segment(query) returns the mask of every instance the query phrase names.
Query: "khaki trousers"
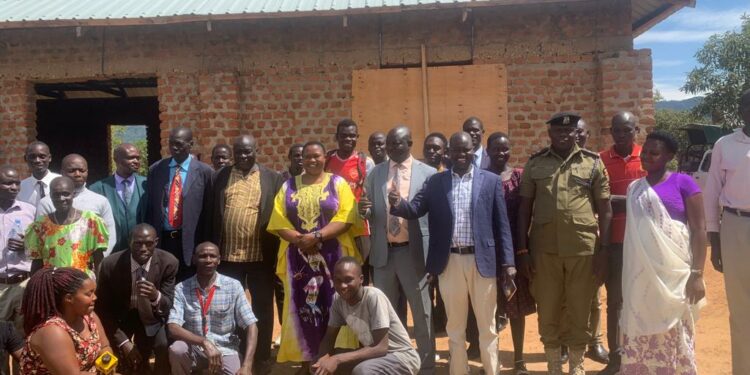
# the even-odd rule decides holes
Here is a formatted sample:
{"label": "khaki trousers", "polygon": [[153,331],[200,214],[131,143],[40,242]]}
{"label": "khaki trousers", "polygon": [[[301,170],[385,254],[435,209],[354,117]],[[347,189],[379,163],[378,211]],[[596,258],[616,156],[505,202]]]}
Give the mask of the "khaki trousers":
{"label": "khaki trousers", "polygon": [[476,317],[479,336],[479,349],[484,370],[486,375],[496,375],[498,371],[498,340],[495,322],[495,316],[497,305],[497,286],[496,278],[483,277],[478,271],[474,254],[457,254],[451,253],[445,269],[439,276],[439,284],[440,292],[445,302],[445,308],[447,317],[446,332],[449,338],[450,370],[450,375],[465,375],[469,373],[466,345],[466,329],[469,301],[469,297]]}
{"label": "khaki trousers", "polygon": [[723,215],[720,230],[722,262],[728,306],[730,315],[730,329],[731,337],[733,374],[750,374],[750,347],[746,341],[750,335],[750,321],[747,316],[750,312],[750,263],[750,218],[738,216],[725,211]]}
{"label": "khaki trousers", "polygon": [[564,345],[574,349],[581,349],[591,342],[591,332],[589,328],[589,320],[591,312],[591,307],[597,288],[592,271],[593,263],[593,256],[582,256],[560,257],[558,255],[541,252],[534,252],[532,256],[536,271],[531,281],[530,289],[537,303],[539,331],[545,349],[554,349]]}

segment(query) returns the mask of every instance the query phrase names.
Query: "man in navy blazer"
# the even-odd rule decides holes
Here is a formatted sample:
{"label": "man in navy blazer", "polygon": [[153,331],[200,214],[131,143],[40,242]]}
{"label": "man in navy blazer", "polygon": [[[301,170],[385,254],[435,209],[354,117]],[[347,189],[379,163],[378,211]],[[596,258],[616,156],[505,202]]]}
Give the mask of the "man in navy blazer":
{"label": "man in navy blazer", "polygon": [[455,375],[468,374],[468,362],[465,344],[465,337],[469,298],[476,316],[479,334],[481,359],[486,374],[498,374],[497,339],[495,320],[497,304],[497,277],[501,278],[504,284],[509,284],[515,275],[514,258],[511,235],[501,183],[498,176],[474,167],[472,163],[474,155],[471,136],[463,131],[451,136],[449,151],[453,165],[452,169],[433,175],[410,202],[403,199],[395,192],[391,192],[388,197],[392,214],[408,219],[415,219],[428,214],[429,246],[426,267],[428,281],[438,275],[440,291],[446,302],[447,323],[446,330],[449,338],[450,362],[450,374]]}
{"label": "man in navy blazer", "polygon": [[147,205],[146,222],[155,227],[160,239],[159,247],[173,254],[180,262],[177,278],[178,282],[186,279],[194,273],[191,262],[199,231],[197,229],[202,213],[204,193],[210,186],[213,169],[190,154],[193,143],[192,130],[184,127],[177,127],[170,132],[168,144],[171,157],[165,158],[153,164],[149,169],[147,184]]}
{"label": "man in navy blazer", "polygon": [[114,174],[96,182],[89,186],[89,190],[103,196],[108,200],[112,210],[116,228],[116,241],[112,251],[114,252],[129,249],[129,236],[135,225],[145,221],[146,207],[145,195],[147,187],[145,177],[137,173],[141,165],[140,160],[141,154],[137,147],[132,144],[126,143],[117,146],[113,152],[113,158],[117,169]]}

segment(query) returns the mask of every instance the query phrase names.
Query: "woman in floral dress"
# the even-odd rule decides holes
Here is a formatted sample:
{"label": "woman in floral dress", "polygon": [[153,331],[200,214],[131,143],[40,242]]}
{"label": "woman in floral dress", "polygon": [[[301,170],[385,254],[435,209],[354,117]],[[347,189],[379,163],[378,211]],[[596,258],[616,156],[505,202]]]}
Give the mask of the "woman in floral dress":
{"label": "woman in floral dress", "polygon": [[108,233],[106,227],[101,218],[92,212],[78,210],[72,207],[74,184],[68,177],[57,177],[50,183],[50,197],[56,210],[48,215],[38,217],[27,229],[25,237],[25,246],[32,263],[32,273],[43,267],[72,267],[87,272],[90,276],[94,275],[93,270],[97,270],[108,244]]}
{"label": "woman in floral dress", "polygon": [[29,281],[23,297],[22,308],[24,316],[24,327],[27,337],[21,356],[21,373],[28,375],[37,375],[56,374],[63,375],[95,372],[94,362],[101,354],[111,350],[108,340],[98,317],[94,312],[96,284],[86,273],[74,268],[45,268],[34,274]]}

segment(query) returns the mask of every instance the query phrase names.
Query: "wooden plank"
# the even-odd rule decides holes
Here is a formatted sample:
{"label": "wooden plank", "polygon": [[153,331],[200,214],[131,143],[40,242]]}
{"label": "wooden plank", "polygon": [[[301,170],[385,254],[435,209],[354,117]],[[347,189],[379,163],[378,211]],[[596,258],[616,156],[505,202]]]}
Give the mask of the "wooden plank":
{"label": "wooden plank", "polygon": [[[430,132],[441,132],[447,136],[461,129],[462,124],[470,115],[482,119],[488,136],[492,131],[508,131],[507,104],[507,76],[505,66],[497,64],[438,67],[427,68]],[[411,128],[414,142],[413,153],[417,158],[422,158],[422,145],[425,135],[423,110],[424,106],[422,91],[423,82],[421,68],[406,69],[360,70],[353,72],[353,93],[352,110],[354,119],[359,124],[361,137],[360,148],[365,150],[367,137],[374,131],[386,131],[398,124],[406,124]]]}

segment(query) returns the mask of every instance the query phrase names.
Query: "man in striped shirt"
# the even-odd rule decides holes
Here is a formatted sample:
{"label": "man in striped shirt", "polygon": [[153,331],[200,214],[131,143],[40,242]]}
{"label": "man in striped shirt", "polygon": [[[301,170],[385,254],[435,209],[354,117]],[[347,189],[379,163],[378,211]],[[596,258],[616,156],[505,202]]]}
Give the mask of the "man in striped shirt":
{"label": "man in striped shirt", "polygon": [[222,274],[240,281],[245,289],[251,293],[253,309],[258,317],[258,347],[255,353],[255,366],[267,366],[270,356],[273,325],[273,287],[276,256],[279,244],[277,238],[265,231],[273,208],[273,200],[282,183],[281,175],[260,165],[255,162],[257,142],[251,135],[241,135],[233,142],[234,165],[225,167],[216,173],[208,193],[207,213],[210,223],[203,226],[206,238],[219,245],[221,252],[221,264],[219,270]]}

